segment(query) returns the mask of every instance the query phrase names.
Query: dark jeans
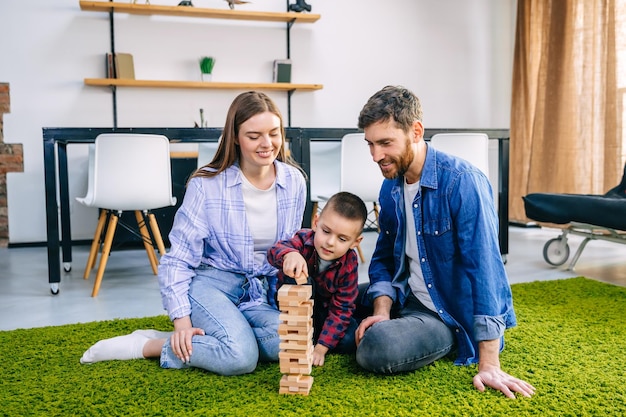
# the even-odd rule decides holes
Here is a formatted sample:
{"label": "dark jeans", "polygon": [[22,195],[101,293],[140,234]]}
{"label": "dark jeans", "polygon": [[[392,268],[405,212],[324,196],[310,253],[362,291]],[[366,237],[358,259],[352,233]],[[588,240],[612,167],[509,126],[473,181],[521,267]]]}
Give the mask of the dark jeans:
{"label": "dark jeans", "polygon": [[[404,307],[396,314],[392,314],[392,319],[374,324],[365,333],[357,349],[356,356],[357,363],[366,370],[383,374],[389,374],[412,371],[427,365],[449,354],[455,346],[455,338],[451,329],[433,312],[425,307],[411,293]],[[361,319],[371,314],[362,305],[358,312]],[[364,294],[364,288],[360,288],[360,295]]]}

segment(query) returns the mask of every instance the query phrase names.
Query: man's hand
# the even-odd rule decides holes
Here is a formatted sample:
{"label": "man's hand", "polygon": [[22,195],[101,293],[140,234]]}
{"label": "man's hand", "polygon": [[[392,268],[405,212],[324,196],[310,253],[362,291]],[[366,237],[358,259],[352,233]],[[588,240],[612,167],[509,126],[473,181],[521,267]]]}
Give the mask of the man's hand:
{"label": "man's hand", "polygon": [[501,370],[499,359],[499,350],[500,342],[497,338],[493,340],[483,341],[479,342],[479,360],[478,373],[473,379],[473,384],[475,388],[482,392],[484,392],[486,386],[501,392],[508,398],[515,398],[515,391],[527,397],[533,396],[535,388],[528,383],[512,376]]}
{"label": "man's hand", "polygon": [[377,315],[375,316],[370,316],[364,319],[359,325],[356,331],[355,335],[355,339],[357,347],[358,347],[364,335],[366,330],[374,324],[382,321],[389,320],[389,316]]}
{"label": "man's hand", "polygon": [[498,367],[492,367],[486,366],[484,370],[479,368],[478,374],[473,379],[473,384],[475,388],[482,392],[484,392],[486,386],[499,391],[509,398],[515,398],[515,391],[526,397],[530,397],[535,393],[535,388],[528,383],[512,376],[503,371]]}
{"label": "man's hand", "polygon": [[189,316],[173,320],[175,330],[170,339],[172,349],[175,355],[182,361],[186,363],[190,362],[190,357],[192,353],[192,337],[195,335],[204,335],[205,333],[203,329],[193,327]]}
{"label": "man's hand", "polygon": [[283,259],[283,271],[285,275],[295,279],[297,284],[304,284],[307,282],[308,274],[308,268],[305,258],[298,252],[294,251],[286,254]]}
{"label": "man's hand", "polygon": [[355,339],[357,347],[358,347],[367,329],[376,323],[390,319],[391,309],[394,301],[388,296],[380,296],[375,298],[373,304],[373,314],[362,321],[355,332]]}

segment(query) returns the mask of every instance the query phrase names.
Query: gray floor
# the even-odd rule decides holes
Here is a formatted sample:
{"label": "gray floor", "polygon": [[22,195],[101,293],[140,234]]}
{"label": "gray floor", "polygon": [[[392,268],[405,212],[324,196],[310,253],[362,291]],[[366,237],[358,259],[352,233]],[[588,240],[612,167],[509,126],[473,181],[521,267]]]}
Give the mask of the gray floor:
{"label": "gray floor", "polygon": [[[29,328],[121,318],[153,316],[163,314],[156,276],[152,275],[145,251],[141,250],[114,251],[110,257],[99,295],[94,298],[90,297],[94,278],[94,272],[89,280],[82,279],[88,248],[83,246],[74,248],[72,270],[68,273],[63,273],[58,296],[51,294],[47,276],[46,248],[0,248],[0,330],[10,330],[20,328]],[[542,255],[543,247],[547,240],[559,235],[560,231],[552,229],[510,227],[509,251],[506,267],[511,283],[561,279],[580,275],[626,287],[626,245],[604,241],[591,241],[583,251],[574,271],[567,271],[568,263],[558,268],[552,267],[545,262]],[[364,253],[369,256],[372,252],[377,234],[373,232],[368,232],[362,245]],[[583,238],[573,235],[569,240],[572,258]],[[360,280],[367,280],[367,263],[360,266]]]}

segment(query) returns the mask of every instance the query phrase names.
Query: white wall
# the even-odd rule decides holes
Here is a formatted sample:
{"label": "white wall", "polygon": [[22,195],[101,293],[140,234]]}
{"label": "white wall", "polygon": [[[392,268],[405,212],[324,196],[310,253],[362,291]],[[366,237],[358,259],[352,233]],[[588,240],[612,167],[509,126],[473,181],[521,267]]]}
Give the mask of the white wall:
{"label": "white wall", "polygon": [[[515,0],[331,0],[309,0],[314,12],[322,15],[314,24],[295,24],[291,31],[292,82],[299,83],[321,83],[325,88],[314,92],[295,92],[292,97],[292,127],[355,127],[358,114],[368,97],[386,84],[401,84],[415,91],[423,101],[426,128],[509,128]],[[112,127],[112,98],[109,89],[84,86],[83,79],[104,76],[104,55],[109,49],[109,14],[80,11],[78,0],[0,0],[0,82],[10,82],[11,113],[4,115],[4,142],[24,144],[24,173],[7,173],[10,243],[41,242],[46,241],[43,171],[42,127]],[[213,77],[214,81],[271,82],[272,60],[286,57],[285,24],[115,14],[116,51],[133,53],[137,79],[199,80],[197,60],[200,55],[214,55],[217,60]],[[209,127],[221,127],[230,101],[241,91],[118,88],[118,127],[191,127],[199,118],[198,108],[204,108]],[[83,195],[86,188],[86,147],[69,146],[73,239],[90,239],[94,230],[96,214],[73,202],[74,196]],[[286,0],[254,0],[251,4],[236,6],[243,10],[284,11]],[[193,0],[195,7],[228,8],[224,0]],[[270,92],[286,116],[286,93]],[[178,0],[151,0],[151,4],[176,5]]]}

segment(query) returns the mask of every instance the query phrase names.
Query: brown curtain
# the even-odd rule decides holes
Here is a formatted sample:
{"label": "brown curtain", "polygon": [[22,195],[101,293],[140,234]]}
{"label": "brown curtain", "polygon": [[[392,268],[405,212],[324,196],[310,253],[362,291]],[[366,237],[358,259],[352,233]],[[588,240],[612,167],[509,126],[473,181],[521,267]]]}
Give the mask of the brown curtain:
{"label": "brown curtain", "polygon": [[518,0],[512,91],[510,159],[510,220],[527,222],[521,197],[532,192],[602,194],[619,183],[624,167],[622,124],[624,88],[620,88],[618,68],[620,53],[624,55],[624,35],[626,14],[624,0]]}

